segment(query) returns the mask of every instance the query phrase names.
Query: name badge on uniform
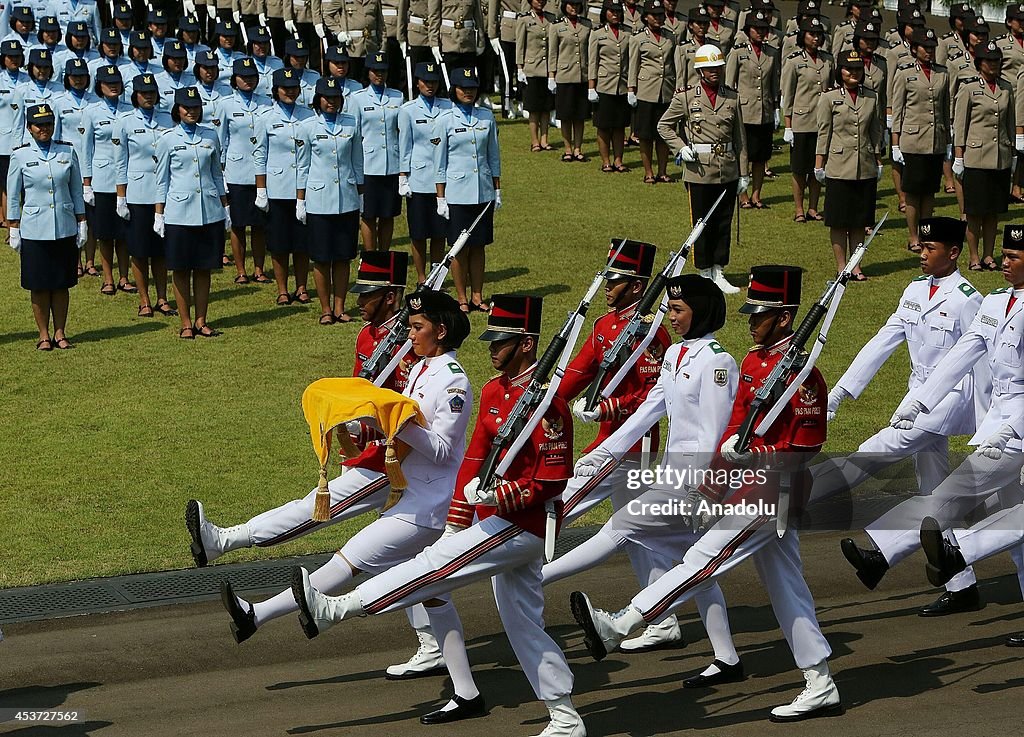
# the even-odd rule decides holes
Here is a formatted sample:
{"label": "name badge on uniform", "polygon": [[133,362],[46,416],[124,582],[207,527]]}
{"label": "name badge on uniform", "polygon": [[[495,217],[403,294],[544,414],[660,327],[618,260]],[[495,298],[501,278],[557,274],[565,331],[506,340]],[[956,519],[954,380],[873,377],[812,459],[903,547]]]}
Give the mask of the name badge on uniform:
{"label": "name badge on uniform", "polygon": [[426,124],[428,121],[425,119],[420,119],[415,121],[416,124]]}
{"label": "name badge on uniform", "polygon": [[467,129],[465,128],[456,128],[455,131],[457,133],[461,133],[466,132]]}
{"label": "name badge on uniform", "polygon": [[38,166],[39,162],[37,161],[32,161],[30,162],[26,162],[26,167],[31,167]]}
{"label": "name badge on uniform", "polygon": [[0,94],[10,94],[11,92],[11,90],[7,89],[0,89]]}
{"label": "name badge on uniform", "polygon": [[242,117],[246,114],[243,112],[234,112],[233,114],[232,112],[232,117]]}
{"label": "name badge on uniform", "polygon": [[998,327],[998,319],[987,315],[981,315],[981,323],[988,326],[993,327]]}
{"label": "name badge on uniform", "polygon": [[282,129],[284,126],[283,122],[282,124],[275,124],[272,126],[272,130]]}
{"label": "name badge on uniform", "polygon": [[99,125],[110,125],[111,123],[111,121],[107,120],[102,120],[104,121],[99,121]]}
{"label": "name badge on uniform", "polygon": [[327,140],[329,137],[326,135],[321,135],[319,133],[316,137],[316,140]]}
{"label": "name badge on uniform", "polygon": [[135,134],[143,134],[145,133],[145,129],[137,129],[132,132]]}
{"label": "name badge on uniform", "polygon": [[921,305],[915,302],[908,300],[904,300],[902,307],[918,312],[922,311]]}
{"label": "name badge on uniform", "polygon": [[980,96],[984,94],[984,92],[982,91],[972,91],[972,96]]}
{"label": "name badge on uniform", "polygon": [[915,76],[911,76],[913,77],[907,77],[907,82],[915,81],[919,78]]}
{"label": "name badge on uniform", "polygon": [[172,149],[175,151],[183,151],[187,150],[187,147],[182,145],[183,146],[176,146]]}
{"label": "name badge on uniform", "polygon": [[364,107],[363,110],[365,112],[373,112],[375,109],[375,107],[371,106],[367,107]]}

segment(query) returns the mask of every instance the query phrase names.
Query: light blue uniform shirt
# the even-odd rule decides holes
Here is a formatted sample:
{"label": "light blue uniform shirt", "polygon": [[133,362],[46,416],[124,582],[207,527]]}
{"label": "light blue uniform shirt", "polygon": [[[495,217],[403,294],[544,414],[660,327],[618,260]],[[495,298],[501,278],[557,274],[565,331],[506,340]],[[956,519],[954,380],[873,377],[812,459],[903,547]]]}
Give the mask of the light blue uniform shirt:
{"label": "light blue uniform shirt", "polygon": [[209,47],[201,43],[197,43],[192,45],[186,44],[183,41],[183,45],[186,51],[188,64],[186,68],[191,69],[194,65],[197,54],[205,51],[209,51]]}
{"label": "light blue uniform shirt", "polygon": [[317,114],[306,120],[299,126],[298,139],[303,144],[299,147],[298,164],[298,189],[304,189],[308,212],[314,214],[341,214],[359,209],[359,195],[357,189],[364,181],[362,145],[358,122],[355,116],[340,112],[332,124],[323,114]]}
{"label": "light blue uniform shirt", "polygon": [[78,235],[77,217],[85,214],[82,179],[78,158],[71,145],[53,139],[45,152],[34,140],[19,147],[12,153],[7,181],[7,219],[20,221],[21,234],[24,239],[49,241]]}
{"label": "light blue uniform shirt", "polygon": [[236,59],[244,58],[244,54],[237,51],[228,52],[223,49],[218,47],[215,51],[218,59],[221,77],[225,79],[229,79],[233,68],[233,64]]}
{"label": "light blue uniform shirt", "polygon": [[122,99],[125,103],[131,105],[131,98],[134,78],[138,75],[149,74],[156,77],[163,72],[162,67],[152,62],[148,62],[141,66],[136,61],[130,61],[119,68],[124,84]]}
{"label": "light blue uniform shirt", "polygon": [[[64,92],[64,88],[58,83],[51,81],[39,85],[35,80],[22,82],[15,87],[14,96],[14,101],[20,114],[20,119],[13,139],[16,144],[26,143],[32,139],[25,126],[25,113],[28,107],[46,102],[52,106],[56,98]],[[55,128],[54,138],[58,135]]]}
{"label": "light blue uniform shirt", "polygon": [[115,145],[112,140],[114,136],[115,120],[121,113],[133,111],[132,106],[119,102],[114,109],[103,99],[88,106],[84,112],[85,128],[83,135],[83,154],[81,166],[83,177],[92,177],[91,185],[96,193],[116,193]]}
{"label": "light blue uniform shirt", "polygon": [[236,184],[253,186],[255,182],[255,163],[254,156],[257,145],[257,118],[273,104],[270,98],[257,94],[250,95],[248,101],[241,91],[235,90],[231,96],[219,99],[219,113],[221,120],[219,131],[225,179],[229,185]]}
{"label": "light blue uniform shirt", "polygon": [[[99,40],[101,29],[99,8],[95,0],[52,0],[45,15],[53,15],[57,17],[61,30],[62,35],[66,34],[69,22],[83,22],[87,24],[94,44]],[[37,23],[40,16],[36,15]]]}
{"label": "light blue uniform shirt", "polygon": [[268,56],[262,59],[253,57],[255,65],[260,77],[259,82],[255,90],[258,94],[270,97],[272,94],[272,80],[273,72],[284,67],[282,60],[275,56]]}
{"label": "light blue uniform shirt", "polygon": [[[88,90],[80,97],[69,90],[65,91],[54,99],[53,106],[61,131],[59,138],[68,142],[73,146],[81,162],[84,155],[83,138],[85,131],[84,111],[89,105],[99,101],[98,97]],[[55,130],[54,137],[58,137]]]}
{"label": "light blue uniform shirt", "polygon": [[435,156],[441,137],[439,121],[442,115],[452,107],[451,100],[435,97],[429,105],[423,96],[419,96],[401,106],[399,114],[399,143],[401,161],[400,171],[407,174],[411,190],[416,193],[435,194]]}
{"label": "light blue uniform shirt", "polygon": [[14,74],[3,68],[0,72],[0,156],[9,156],[14,145],[21,139],[21,131],[23,116],[23,111],[15,97],[16,88],[20,84],[29,80],[28,75],[20,70]]}
{"label": "light blue uniform shirt", "polygon": [[445,197],[450,204],[481,204],[495,199],[493,178],[500,177],[500,160],[497,135],[497,125],[492,112],[476,105],[468,113],[455,104],[452,109],[443,114],[439,123],[442,140],[437,148],[436,183],[445,184]]}
{"label": "light blue uniform shirt", "polygon": [[179,124],[163,134],[158,142],[156,175],[157,187],[157,201],[165,203],[165,223],[172,225],[197,226],[224,221],[225,211],[220,199],[226,192],[220,165],[220,148],[216,133],[210,128],[200,125],[192,133]]}
{"label": "light blue uniform shirt", "polygon": [[201,83],[196,84],[197,89],[204,105],[204,122],[209,123],[216,117],[213,113],[219,105],[219,100],[224,97],[229,97],[233,92],[232,88],[218,80],[211,88]]}
{"label": "light blue uniform shirt", "polygon": [[256,128],[257,143],[254,158],[256,175],[266,175],[268,195],[270,199],[295,200],[298,181],[299,136],[298,131],[301,123],[314,115],[311,110],[296,103],[290,112],[279,102],[275,102],[258,117]]}
{"label": "light blue uniform shirt", "polygon": [[121,74],[123,79],[124,73],[121,69],[128,63],[123,56],[112,59],[100,55],[88,62],[90,74],[91,82],[95,82],[97,69],[106,66],[115,66]]}
{"label": "light blue uniform shirt", "polygon": [[310,108],[312,107],[313,98],[315,94],[315,86],[321,75],[315,71],[310,69],[303,69],[300,82],[301,93],[297,103]]}
{"label": "light blue uniform shirt", "polygon": [[159,90],[159,101],[158,105],[160,109],[165,112],[170,112],[173,103],[175,91],[178,89],[197,85],[197,81],[190,71],[183,71],[177,77],[164,70],[155,75],[155,81]]}
{"label": "light blue uniform shirt", "polygon": [[127,185],[127,202],[131,204],[155,204],[161,201],[157,199],[157,180],[156,176],[158,143],[164,133],[174,127],[173,121],[168,113],[154,109],[148,118],[143,110],[137,108],[117,116],[114,126],[114,137],[121,142],[115,149],[116,181],[117,185]]}
{"label": "light blue uniform shirt", "polygon": [[398,90],[387,88],[379,91],[370,86],[352,95],[346,111],[356,115],[360,123],[363,140],[364,166],[365,174],[373,176],[396,175],[401,171],[398,118],[404,97]]}
{"label": "light blue uniform shirt", "polygon": [[352,79],[346,78],[342,80],[341,86],[344,94],[343,112],[353,112],[350,108],[352,98],[356,93],[361,92],[364,88],[360,83]]}
{"label": "light blue uniform shirt", "polygon": [[[36,30],[28,34],[22,35],[12,30],[5,34],[1,39],[0,37],[0,42],[4,41],[15,40],[19,41],[23,47],[26,61],[30,50],[39,46]],[[41,16],[37,14],[36,17],[37,22]],[[10,25],[4,27],[5,31]]]}
{"label": "light blue uniform shirt", "polygon": [[99,53],[95,50],[91,48],[81,52],[77,52],[68,48],[64,47],[60,53],[54,55],[54,80],[62,80],[64,75],[64,70],[67,62],[74,59],[81,59],[85,61],[87,65],[95,60],[99,59]]}

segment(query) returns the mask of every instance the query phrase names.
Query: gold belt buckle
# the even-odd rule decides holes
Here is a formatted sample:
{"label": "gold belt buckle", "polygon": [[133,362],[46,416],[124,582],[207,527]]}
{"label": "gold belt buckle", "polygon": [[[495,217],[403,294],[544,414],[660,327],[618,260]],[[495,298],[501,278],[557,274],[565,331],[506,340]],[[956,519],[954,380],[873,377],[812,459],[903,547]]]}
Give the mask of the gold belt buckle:
{"label": "gold belt buckle", "polygon": [[458,20],[454,22],[454,28],[457,29],[463,29],[464,27],[464,22],[460,20]]}
{"label": "gold belt buckle", "polygon": [[711,148],[711,152],[716,155],[721,155],[725,153],[725,144],[721,143],[714,143]]}

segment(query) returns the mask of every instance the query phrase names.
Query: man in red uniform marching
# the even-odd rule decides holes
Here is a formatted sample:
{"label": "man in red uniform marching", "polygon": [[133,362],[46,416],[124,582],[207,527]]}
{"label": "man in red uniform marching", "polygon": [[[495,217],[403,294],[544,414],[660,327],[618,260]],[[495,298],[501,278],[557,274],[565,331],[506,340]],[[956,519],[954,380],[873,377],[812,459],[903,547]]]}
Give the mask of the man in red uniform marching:
{"label": "man in red uniform marching", "polygon": [[[754,394],[788,350],[800,297],[801,269],[785,266],[753,267],[746,302],[740,311],[748,315],[751,334],[756,344],[741,363],[739,388],[730,420],[720,446],[721,459],[716,459],[708,470],[742,481],[734,491],[730,483],[705,484],[690,496],[685,514],[712,525],[686,553],[681,564],[635,596],[629,606],[614,615],[592,607],[586,594],[574,592],[569,599],[574,616],[583,629],[591,655],[600,660],[632,631],[665,615],[711,583],[716,577],[752,557],[798,667],[803,671],[807,686],[792,703],[772,709],[770,720],[786,722],[841,713],[840,697],[825,660],[831,652],[816,619],[813,599],[803,577],[797,530],[777,524],[776,505],[780,484],[803,476],[803,467],[825,442],[827,387],[818,370],[814,368],[763,438],[755,438],[747,451],[737,451],[737,432],[747,416]],[[763,464],[787,469],[781,473],[759,467]]]}
{"label": "man in red uniform marching", "polygon": [[[543,418],[498,483],[481,488],[477,477],[498,433],[530,381],[536,365],[542,303],[540,297],[495,295],[482,339],[488,341],[492,365],[501,373],[483,387],[476,426],[459,473],[444,536],[415,558],[376,575],[345,596],[327,597],[310,585],[307,571],[297,567],[293,572],[293,588],[304,632],[311,638],[336,623],[355,616],[378,615],[422,602],[429,608],[445,604],[439,597],[478,580],[493,577],[494,596],[507,636],[536,695],[547,704],[551,720],[539,737],[586,737],[585,725],[570,701],[573,679],[562,651],[543,629],[543,599],[541,572],[548,503],[560,512],[560,496],[572,471],[573,421],[565,402],[556,396]],[[443,643],[446,660],[453,658],[447,640]]]}
{"label": "man in red uniform marching", "polygon": [[[389,333],[400,309],[407,278],[408,254],[394,251],[362,251],[356,281],[348,290],[356,295],[361,318],[366,322],[356,337],[356,353],[352,376],[358,376],[364,364],[372,355],[377,346]],[[404,390],[408,374],[408,369],[417,359],[411,350],[382,386],[400,393]]]}

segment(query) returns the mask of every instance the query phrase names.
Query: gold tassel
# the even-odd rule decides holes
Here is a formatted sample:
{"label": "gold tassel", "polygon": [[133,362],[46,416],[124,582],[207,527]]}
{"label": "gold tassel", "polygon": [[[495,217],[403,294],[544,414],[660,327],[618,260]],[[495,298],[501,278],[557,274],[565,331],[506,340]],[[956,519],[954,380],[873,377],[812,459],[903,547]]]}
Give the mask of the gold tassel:
{"label": "gold tassel", "polygon": [[382,512],[386,511],[399,502],[402,496],[403,490],[407,488],[407,480],[404,475],[393,441],[389,441],[386,445],[385,460],[385,469],[390,483],[391,491],[387,500],[382,509]]}
{"label": "gold tassel", "polygon": [[344,425],[340,425],[335,429],[341,452],[347,459],[351,459],[360,455],[360,451],[353,441]]}
{"label": "gold tassel", "polygon": [[328,488],[327,471],[325,466],[322,466],[320,470],[318,487],[315,499],[315,505],[313,513],[312,520],[316,522],[325,522],[330,520],[330,493]]}

